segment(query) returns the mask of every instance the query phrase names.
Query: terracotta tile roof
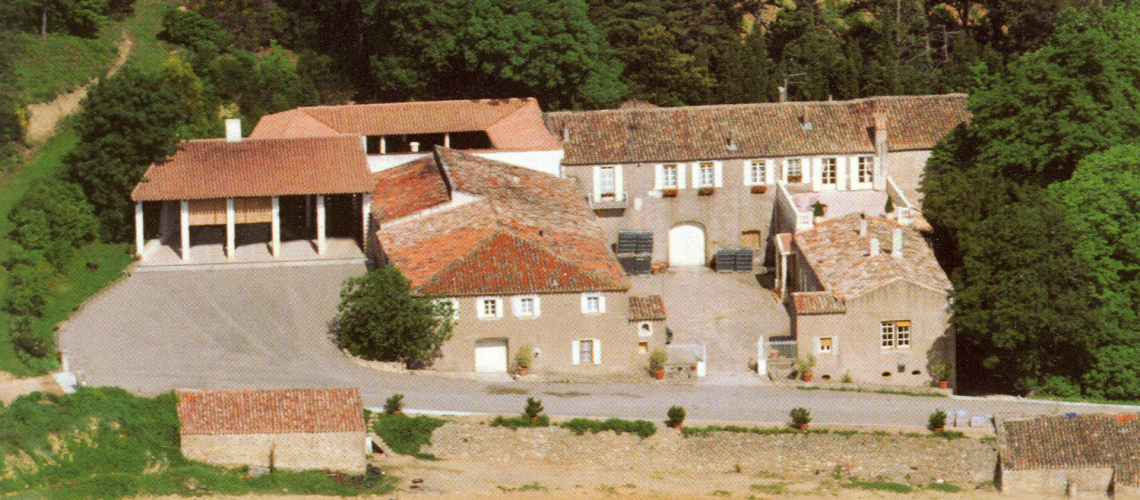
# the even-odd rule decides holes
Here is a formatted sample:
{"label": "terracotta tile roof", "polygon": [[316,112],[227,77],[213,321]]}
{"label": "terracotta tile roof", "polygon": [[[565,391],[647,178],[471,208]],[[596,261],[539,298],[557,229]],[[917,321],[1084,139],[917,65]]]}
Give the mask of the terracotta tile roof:
{"label": "terracotta tile roof", "polygon": [[181,425],[181,433],[185,435],[362,432],[366,430],[363,415],[361,398],[358,388],[339,388],[335,389],[229,390],[177,390],[177,410]]}
{"label": "terracotta tile roof", "polygon": [[629,296],[629,321],[660,321],[666,319],[665,307],[661,295],[653,295],[651,296],[637,297]]}
{"label": "terracotta tile roof", "polygon": [[186,141],[179,145],[179,150],[164,163],[151,165],[130,195],[133,201],[147,201],[283,195],[363,193],[372,192],[374,181],[369,170],[363,147],[358,136],[341,135],[332,137],[276,139],[245,139],[239,142],[229,142],[219,139]]}
{"label": "terracotta tile roof", "polygon": [[[825,221],[814,228],[794,234],[794,243],[827,291],[846,300],[850,300],[895,280],[905,280],[937,292],[946,293],[951,289],[951,283],[937,261],[919,231],[876,217],[866,217],[868,229],[867,236],[859,236],[861,214],[852,213],[842,217]],[[903,259],[890,256],[894,229],[901,229],[903,233]],[[880,243],[880,255],[873,257],[869,256],[870,238],[877,238]]]}
{"label": "terracotta tile roof", "polygon": [[1076,468],[1115,468],[1115,482],[1140,487],[1140,414],[1132,413],[1116,414],[1092,414],[1068,416],[1040,416],[1029,418],[999,418],[998,425],[1000,462],[1003,469],[1016,470]]}
{"label": "terracotta tile roof", "polygon": [[252,132],[250,137],[296,137],[337,134],[382,135],[485,131],[497,150],[556,150],[562,148],[544,126],[541,109],[534,98],[519,99],[431,101],[304,107],[263,117]]}
{"label": "terracotta tile roof", "polygon": [[844,299],[835,295],[829,291],[820,291],[818,292],[798,292],[792,293],[793,300],[795,308],[797,314],[805,315],[842,314],[846,312],[846,308]]}
{"label": "terracotta tile roof", "polygon": [[[889,128],[889,149],[894,150],[931,149],[939,139],[956,125],[968,119],[965,93],[931,96],[891,96],[832,102],[799,102],[655,108],[626,108],[614,110],[546,113],[545,118],[548,129],[561,139],[564,127],[569,127],[570,141],[566,143],[564,163],[572,165],[661,161],[685,161],[701,159],[774,157],[817,154],[874,153],[873,130],[876,113],[882,117]],[[730,140],[737,148],[731,151],[727,146]]]}
{"label": "terracotta tile roof", "polygon": [[584,198],[579,194],[573,181],[444,148],[436,148],[433,157],[453,189],[452,201],[447,205],[381,223],[377,235],[385,254],[411,281],[417,292],[448,296],[629,290],[629,284],[620,265],[610,251],[606,238]]}
{"label": "terracotta tile roof", "polygon": [[376,183],[372,198],[373,213],[377,222],[382,222],[403,217],[422,210],[448,202],[452,197],[444,176],[433,157],[429,156],[418,160],[373,174]]}

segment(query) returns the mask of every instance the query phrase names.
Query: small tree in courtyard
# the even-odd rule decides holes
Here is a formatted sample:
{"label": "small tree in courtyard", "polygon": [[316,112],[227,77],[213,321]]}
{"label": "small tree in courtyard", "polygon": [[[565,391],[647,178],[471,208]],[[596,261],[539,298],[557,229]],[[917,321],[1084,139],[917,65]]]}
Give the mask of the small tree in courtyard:
{"label": "small tree in courtyard", "polygon": [[437,300],[430,296],[418,296],[411,293],[411,284],[395,267],[385,267],[345,281],[341,294],[341,301],[335,321],[335,340],[338,346],[363,359],[379,361],[399,361],[412,368],[429,365],[433,359],[439,357],[442,344],[451,338],[453,310],[450,302]]}

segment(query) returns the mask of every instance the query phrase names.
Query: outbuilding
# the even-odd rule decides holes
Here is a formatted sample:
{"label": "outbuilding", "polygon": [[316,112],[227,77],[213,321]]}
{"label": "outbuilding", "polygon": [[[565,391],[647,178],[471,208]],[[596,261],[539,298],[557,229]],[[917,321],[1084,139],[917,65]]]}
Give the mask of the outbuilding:
{"label": "outbuilding", "polygon": [[360,475],[365,471],[368,443],[360,393],[357,388],[329,389],[233,390],[179,390],[177,411],[181,424],[181,448],[185,458],[228,467],[245,466],[289,470],[320,469]]}

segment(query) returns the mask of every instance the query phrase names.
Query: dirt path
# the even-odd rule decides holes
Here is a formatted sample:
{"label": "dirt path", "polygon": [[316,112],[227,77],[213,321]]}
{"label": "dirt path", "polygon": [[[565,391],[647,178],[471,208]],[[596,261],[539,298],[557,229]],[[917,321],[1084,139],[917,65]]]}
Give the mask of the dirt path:
{"label": "dirt path", "polygon": [[57,394],[64,394],[59,385],[51,375],[47,375],[39,377],[33,377],[17,379],[8,373],[0,371],[0,401],[5,405],[9,404],[19,396],[37,391],[42,391]]}
{"label": "dirt path", "polygon": [[[87,94],[88,88],[99,80],[94,78],[89,83],[71,92],[59,95],[54,100],[47,102],[27,105],[28,118],[27,141],[33,144],[40,144],[53,136],[55,127],[59,120],[76,112],[79,107],[79,103]],[[127,32],[123,31],[123,37],[118,44],[118,57],[107,73],[108,77],[114,74],[125,64],[134,45],[134,41]]]}

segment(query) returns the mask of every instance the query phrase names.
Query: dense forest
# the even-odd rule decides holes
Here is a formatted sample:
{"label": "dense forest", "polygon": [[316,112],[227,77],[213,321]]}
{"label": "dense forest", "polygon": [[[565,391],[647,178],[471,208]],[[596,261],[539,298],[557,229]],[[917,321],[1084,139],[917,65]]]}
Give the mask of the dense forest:
{"label": "dense forest", "polygon": [[[1140,10],[1135,0],[552,0],[544,3],[522,0],[196,0],[166,12],[160,37],[180,48],[160,69],[130,67],[92,88],[82,112],[72,121],[81,141],[64,159],[66,178],[28,192],[8,217],[18,226],[9,239],[20,248],[5,261],[12,290],[0,305],[16,318],[34,317],[42,306],[38,270],[64,266],[76,246],[95,238],[123,242],[131,233],[128,193],[148,164],[169,154],[180,139],[219,136],[222,117],[242,117],[247,131],[262,115],[309,104],[535,96],[546,110],[613,108],[632,98],[660,106],[776,101],[783,87],[788,100],[846,99],[876,95],[968,92],[973,119],[944,138],[931,157],[923,183],[925,215],[935,228],[931,243],[955,286],[953,325],[957,333],[959,380],[964,389],[1140,400],[1140,216],[1140,41]],[[0,144],[10,152],[23,140],[23,102],[13,93],[6,65],[13,52],[9,34],[60,30],[85,37],[103,17],[131,9],[125,0],[13,0],[0,7]],[[45,351],[45,346],[29,342],[28,351]]]}

